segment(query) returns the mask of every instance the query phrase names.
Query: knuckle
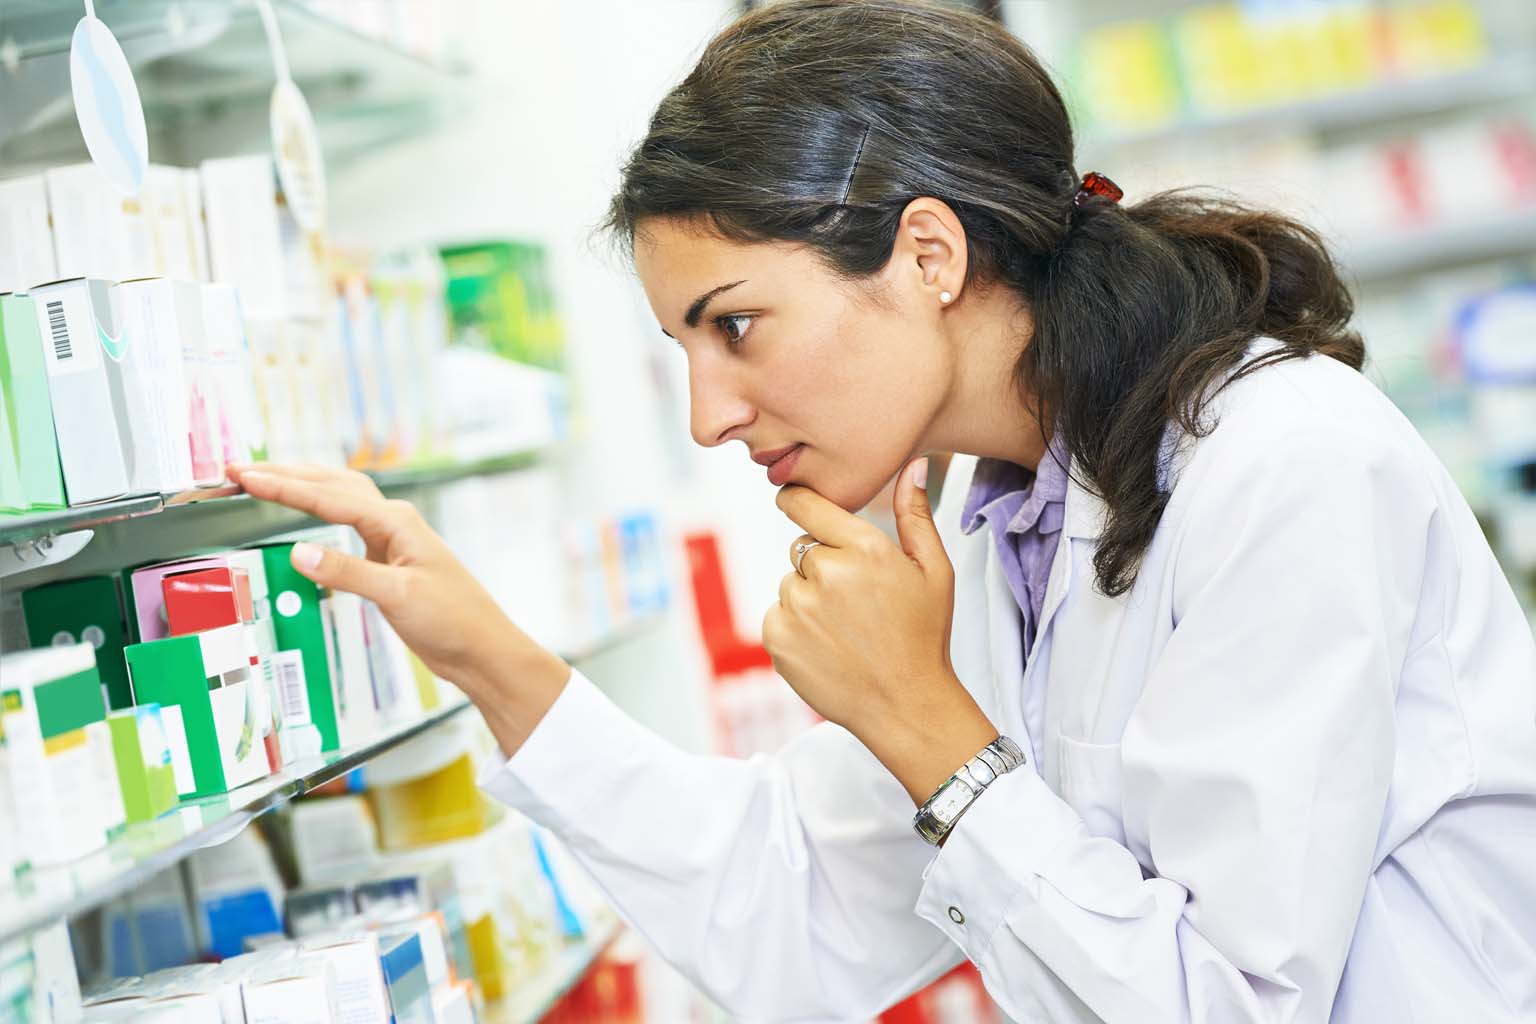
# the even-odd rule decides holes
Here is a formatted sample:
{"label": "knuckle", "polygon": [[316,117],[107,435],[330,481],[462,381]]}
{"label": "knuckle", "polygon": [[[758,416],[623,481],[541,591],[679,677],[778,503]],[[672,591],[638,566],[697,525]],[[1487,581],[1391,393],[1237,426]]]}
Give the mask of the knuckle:
{"label": "knuckle", "polygon": [[401,499],[387,499],[384,504],[388,517],[399,526],[411,525],[420,520],[419,512],[411,502]]}

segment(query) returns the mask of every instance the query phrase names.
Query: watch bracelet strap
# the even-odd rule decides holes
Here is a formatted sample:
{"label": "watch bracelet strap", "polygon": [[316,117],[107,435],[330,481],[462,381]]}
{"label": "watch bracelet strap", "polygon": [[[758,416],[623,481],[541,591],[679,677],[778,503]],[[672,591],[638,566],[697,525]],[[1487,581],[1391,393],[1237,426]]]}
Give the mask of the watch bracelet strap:
{"label": "watch bracelet strap", "polygon": [[[1025,764],[1027,759],[1022,749],[1007,736],[999,735],[941,785],[918,811],[913,820],[913,827],[923,839],[934,845],[939,845],[976,799],[997,778]],[[965,803],[948,823],[941,825],[931,817],[931,807],[935,800],[958,781],[969,793]]]}

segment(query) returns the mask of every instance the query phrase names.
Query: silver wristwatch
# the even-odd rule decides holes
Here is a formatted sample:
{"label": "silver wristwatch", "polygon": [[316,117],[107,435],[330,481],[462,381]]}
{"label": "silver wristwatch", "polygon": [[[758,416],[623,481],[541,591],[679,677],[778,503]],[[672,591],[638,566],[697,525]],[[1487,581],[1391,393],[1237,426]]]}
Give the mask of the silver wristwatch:
{"label": "silver wristwatch", "polygon": [[1026,759],[1023,750],[1007,736],[999,736],[949,778],[918,810],[913,821],[914,830],[931,845],[940,846],[954,825],[984,789],[1000,776],[1024,764]]}

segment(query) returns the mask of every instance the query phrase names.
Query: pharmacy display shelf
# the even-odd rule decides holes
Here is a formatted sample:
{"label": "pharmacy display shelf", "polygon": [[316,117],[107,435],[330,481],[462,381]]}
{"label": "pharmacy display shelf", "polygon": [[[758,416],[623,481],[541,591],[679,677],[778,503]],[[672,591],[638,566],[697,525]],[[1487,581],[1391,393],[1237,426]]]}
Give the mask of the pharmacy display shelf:
{"label": "pharmacy display shelf", "polygon": [[220,796],[188,801],[153,821],[130,825],[101,851],[68,864],[31,870],[16,881],[17,893],[0,903],[0,945],[61,919],[81,913],[134,888],[199,849],[224,843],[260,816],[342,776],[380,754],[429,729],[462,715],[471,704],[461,701],[395,727],[370,742],[295,764],[282,772]]}
{"label": "pharmacy display shelf", "polygon": [[1223,114],[1192,117],[1145,129],[1084,133],[1083,148],[1092,157],[1128,148],[1178,145],[1214,136],[1252,136],[1297,129],[1325,133],[1434,115],[1521,99],[1536,91],[1536,52],[1519,51],[1495,56],[1478,66],[1455,72],[1385,80],[1357,89],[1318,95],[1302,100]]}
{"label": "pharmacy display shelf", "polygon": [[[181,802],[175,809],[152,821],[129,825],[99,852],[68,864],[30,870],[17,879],[15,893],[0,892],[0,946],[52,923],[88,911],[136,887],[197,851],[229,840],[256,819],[348,773],[418,735],[461,717],[473,705],[460,701],[394,725],[370,741],[290,765],[280,773],[243,786],[225,795]],[[568,661],[579,662],[623,644],[661,620],[652,616],[566,655]]]}
{"label": "pharmacy display shelf", "polygon": [[1341,244],[1337,251],[1346,272],[1361,284],[1371,284],[1434,270],[1482,261],[1523,257],[1536,260],[1536,205],[1505,212],[1501,216],[1456,222],[1410,231],[1384,232],[1374,237]]}
{"label": "pharmacy display shelf", "polygon": [[[230,487],[173,496],[137,496],[70,509],[15,516],[0,516],[0,554],[9,546],[12,554],[10,573],[30,572],[29,583],[43,583],[53,539],[76,531],[92,530],[96,536],[84,551],[70,559],[63,571],[76,574],[104,558],[101,568],[121,567],[121,554],[129,551],[135,564],[208,546],[239,546],[312,523],[299,512],[256,501]],[[409,497],[467,478],[523,470],[554,457],[558,449],[543,446],[461,462],[442,462],[370,473],[384,492]]]}
{"label": "pharmacy display shelf", "polygon": [[[133,68],[150,132],[152,159],[185,163],[234,151],[235,144],[266,137],[274,68],[258,13],[251,0],[96,0],[96,14],[115,32]],[[272,0],[292,73],[314,110],[324,151],[332,163],[362,154],[383,143],[417,134],[472,100],[471,78],[462,68],[435,63],[335,21],[294,0]],[[0,6],[0,87],[7,99],[0,107],[0,163],[27,166],[86,158],[74,118],[69,82],[69,43],[84,4],[59,0],[8,0]]]}
{"label": "pharmacy display shelf", "polygon": [[516,987],[511,993],[487,1005],[484,1017],[485,1024],[536,1024],[554,1008],[558,1002],[587,975],[596,962],[613,944],[624,931],[621,921],[610,918],[594,927],[590,935],[561,949],[535,975]]}

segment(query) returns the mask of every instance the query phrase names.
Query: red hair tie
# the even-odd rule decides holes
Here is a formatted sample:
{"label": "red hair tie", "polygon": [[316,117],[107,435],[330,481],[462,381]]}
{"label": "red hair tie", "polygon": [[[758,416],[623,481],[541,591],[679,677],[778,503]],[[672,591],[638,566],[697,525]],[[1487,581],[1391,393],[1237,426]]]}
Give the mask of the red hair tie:
{"label": "red hair tie", "polygon": [[1112,203],[1118,203],[1123,197],[1123,191],[1111,179],[1097,172],[1090,172],[1084,176],[1080,187],[1073,200],[1074,207],[1081,207],[1093,197],[1105,197]]}

